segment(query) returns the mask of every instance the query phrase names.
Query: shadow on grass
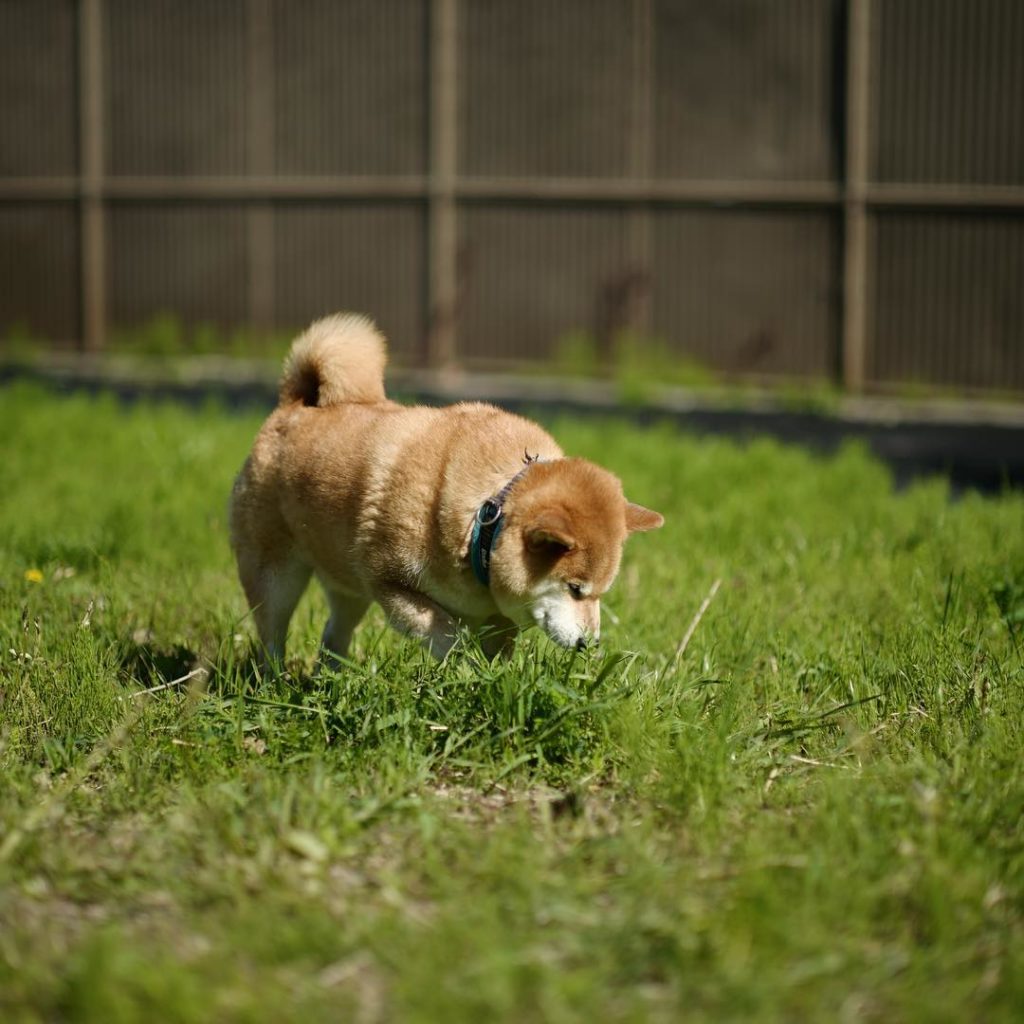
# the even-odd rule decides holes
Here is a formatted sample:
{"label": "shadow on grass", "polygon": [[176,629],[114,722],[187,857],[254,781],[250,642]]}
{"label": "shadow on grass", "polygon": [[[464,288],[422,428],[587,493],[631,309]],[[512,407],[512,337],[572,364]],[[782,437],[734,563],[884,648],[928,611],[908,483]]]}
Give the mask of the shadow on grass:
{"label": "shadow on grass", "polygon": [[370,634],[359,647],[358,656],[328,665],[291,660],[284,671],[271,675],[261,672],[257,647],[226,644],[209,666],[207,696],[210,701],[288,729],[302,721],[315,728],[326,748],[339,745],[366,753],[396,747],[441,765],[463,769],[486,768],[487,775],[502,777],[520,767],[567,766],[588,760],[604,745],[609,719],[634,690],[633,655],[566,652],[536,642],[520,643],[509,658],[488,659],[473,640],[461,642],[452,656],[438,664],[414,644],[383,639],[384,634]]}
{"label": "shadow on grass", "polygon": [[186,645],[179,643],[163,646],[146,639],[131,638],[126,641],[121,640],[120,667],[126,677],[138,683],[143,689],[170,684],[187,676],[203,666],[200,654]]}

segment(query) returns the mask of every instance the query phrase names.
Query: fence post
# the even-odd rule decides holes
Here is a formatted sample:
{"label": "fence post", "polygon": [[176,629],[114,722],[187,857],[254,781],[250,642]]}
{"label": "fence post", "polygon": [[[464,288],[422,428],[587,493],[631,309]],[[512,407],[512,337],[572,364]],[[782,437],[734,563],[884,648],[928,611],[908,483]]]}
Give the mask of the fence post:
{"label": "fence post", "polygon": [[[269,0],[248,0],[246,11],[246,56],[247,78],[246,175],[268,176],[274,173],[273,19]],[[272,202],[259,198],[250,202],[246,210],[248,282],[248,315],[251,329],[268,332],[273,326],[275,311],[274,212]]]}
{"label": "fence post", "polygon": [[868,240],[868,214],[866,203],[869,151],[871,58],[871,0],[847,0],[846,116],[844,189],[843,194],[844,220],[842,326],[842,383],[846,390],[854,393],[863,391],[866,378]]}
{"label": "fence post", "polygon": [[423,362],[437,368],[454,362],[457,307],[457,231],[455,193],[457,167],[457,0],[432,0],[431,11],[428,219],[428,319]]}
{"label": "fence post", "polygon": [[103,195],[105,131],[103,93],[103,0],[80,0],[78,24],[79,164],[78,176],[80,207],[80,295],[81,349],[94,353],[103,347],[107,329],[106,214]]}
{"label": "fence post", "polygon": [[[627,176],[649,188],[653,170],[653,127],[652,123],[653,91],[652,73],[653,59],[653,29],[652,0],[633,0],[632,107]],[[627,296],[629,322],[627,326],[643,334],[649,333],[651,323],[651,299],[653,287],[652,229],[653,217],[649,204],[643,201],[630,205],[627,222],[627,247],[628,261],[626,289],[633,294]]]}

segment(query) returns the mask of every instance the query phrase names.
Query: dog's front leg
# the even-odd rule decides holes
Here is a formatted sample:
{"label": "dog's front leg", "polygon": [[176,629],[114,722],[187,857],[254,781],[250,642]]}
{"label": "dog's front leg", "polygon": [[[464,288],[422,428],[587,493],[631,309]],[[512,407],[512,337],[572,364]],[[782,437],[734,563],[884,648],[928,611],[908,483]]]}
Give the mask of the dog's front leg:
{"label": "dog's front leg", "polygon": [[511,654],[516,636],[519,630],[515,623],[501,615],[495,615],[484,622],[480,632],[480,642],[483,653],[490,661],[498,656],[507,657]]}
{"label": "dog's front leg", "polygon": [[383,609],[391,625],[399,631],[422,640],[432,655],[439,660],[443,659],[455,642],[458,627],[454,619],[443,609],[422,593],[399,587],[384,586],[378,588],[375,594],[376,599]]}

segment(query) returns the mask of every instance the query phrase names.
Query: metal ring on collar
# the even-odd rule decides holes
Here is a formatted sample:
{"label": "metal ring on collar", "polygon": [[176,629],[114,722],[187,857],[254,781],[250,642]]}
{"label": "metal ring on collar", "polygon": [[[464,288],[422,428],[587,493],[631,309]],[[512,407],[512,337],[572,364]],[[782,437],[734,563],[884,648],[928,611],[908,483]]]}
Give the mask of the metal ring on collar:
{"label": "metal ring on collar", "polygon": [[[478,510],[476,514],[476,520],[482,526],[489,526],[495,524],[500,518],[502,514],[502,506],[490,501],[484,503]],[[489,510],[493,510],[493,514],[487,515]]]}

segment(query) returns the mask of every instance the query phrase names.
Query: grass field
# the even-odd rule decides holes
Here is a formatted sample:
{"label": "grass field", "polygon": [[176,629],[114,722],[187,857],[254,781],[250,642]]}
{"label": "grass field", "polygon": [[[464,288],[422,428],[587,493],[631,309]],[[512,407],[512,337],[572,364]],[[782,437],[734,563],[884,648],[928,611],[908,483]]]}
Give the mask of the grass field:
{"label": "grass field", "polygon": [[[664,530],[632,539],[607,609],[601,653],[572,655],[526,633],[508,663],[487,663],[468,641],[460,655],[438,666],[372,614],[358,632],[351,666],[310,679],[324,604],[311,593],[293,623],[288,679],[259,682],[249,667],[249,627],[225,538],[226,494],[261,417],[70,398],[17,387],[0,393],[0,1009],[4,1021],[307,1021],[971,1020],[1017,1019],[1024,1000],[1024,497],[951,497],[940,480],[895,493],[885,469],[856,447],[825,460],[766,441],[743,445],[611,422],[550,424],[567,451],[597,458],[621,475],[631,497],[666,513]],[[722,582],[681,653],[681,642],[716,579]]]}

